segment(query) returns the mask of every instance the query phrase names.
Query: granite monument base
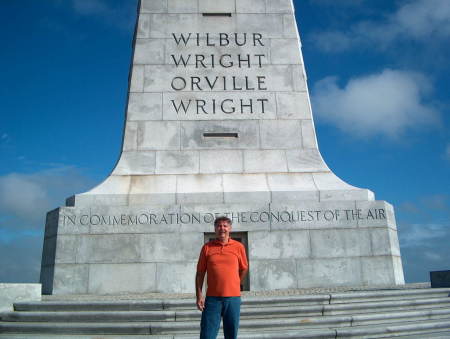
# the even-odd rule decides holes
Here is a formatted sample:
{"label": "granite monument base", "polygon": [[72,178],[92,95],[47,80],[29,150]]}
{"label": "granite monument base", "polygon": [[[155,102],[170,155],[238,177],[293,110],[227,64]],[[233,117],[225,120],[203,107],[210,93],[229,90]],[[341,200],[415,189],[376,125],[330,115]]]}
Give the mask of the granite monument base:
{"label": "granite monument base", "polygon": [[368,286],[404,284],[403,274],[395,220],[392,206],[383,201],[340,201],[318,202],[307,201],[290,203],[186,204],[155,206],[114,206],[62,207],[50,212],[47,217],[41,276],[44,294],[111,294],[157,292],[193,293],[196,264],[200,249],[205,240],[205,234],[213,231],[212,223],[216,215],[226,215],[233,220],[233,231],[247,235],[248,246],[250,290],[254,291],[282,289],[341,286]]}

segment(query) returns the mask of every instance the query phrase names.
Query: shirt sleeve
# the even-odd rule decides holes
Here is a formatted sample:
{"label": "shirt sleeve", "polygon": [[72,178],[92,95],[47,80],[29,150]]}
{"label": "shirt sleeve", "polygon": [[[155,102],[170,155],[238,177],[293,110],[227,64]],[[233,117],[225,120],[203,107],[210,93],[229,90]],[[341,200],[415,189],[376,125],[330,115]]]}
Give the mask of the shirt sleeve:
{"label": "shirt sleeve", "polygon": [[207,268],[206,251],[206,245],[204,245],[200,253],[197,265],[197,272],[206,272]]}
{"label": "shirt sleeve", "polygon": [[247,270],[248,268],[248,263],[245,248],[242,244],[240,247],[240,252],[239,269],[240,271]]}

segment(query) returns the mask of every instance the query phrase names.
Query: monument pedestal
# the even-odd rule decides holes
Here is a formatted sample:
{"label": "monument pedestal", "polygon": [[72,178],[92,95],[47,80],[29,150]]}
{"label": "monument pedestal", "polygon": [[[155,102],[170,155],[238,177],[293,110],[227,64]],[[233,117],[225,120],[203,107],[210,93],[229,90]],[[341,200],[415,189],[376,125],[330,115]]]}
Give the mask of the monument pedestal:
{"label": "monument pedestal", "polygon": [[224,214],[233,220],[233,230],[247,239],[250,270],[250,290],[261,290],[358,285],[372,286],[404,283],[393,208],[385,202],[375,200],[371,191],[350,186],[335,176],[322,159],[317,145],[300,45],[291,0],[264,1],[232,0],[165,1],[143,0],[140,5],[135,40],[122,152],[114,171],[105,181],[91,191],[69,198],[66,205],[49,213],[47,217],[41,275],[44,292],[58,294],[97,294],[163,292],[194,292],[195,268],[200,249],[209,233],[213,231],[213,219]]}

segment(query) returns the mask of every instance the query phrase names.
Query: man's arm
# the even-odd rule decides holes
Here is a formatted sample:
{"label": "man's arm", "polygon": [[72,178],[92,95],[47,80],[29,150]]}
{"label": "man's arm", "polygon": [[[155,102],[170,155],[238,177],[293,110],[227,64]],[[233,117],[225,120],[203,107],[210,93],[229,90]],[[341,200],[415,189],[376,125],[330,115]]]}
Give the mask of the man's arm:
{"label": "man's arm", "polygon": [[204,300],[205,300],[202,294],[202,290],[205,274],[207,272],[198,272],[197,271],[195,280],[196,294],[196,300],[197,308],[201,311],[205,310],[204,309]]}
{"label": "man's arm", "polygon": [[245,278],[248,272],[248,268],[244,270],[240,270],[239,272],[240,282],[242,286],[243,281]]}

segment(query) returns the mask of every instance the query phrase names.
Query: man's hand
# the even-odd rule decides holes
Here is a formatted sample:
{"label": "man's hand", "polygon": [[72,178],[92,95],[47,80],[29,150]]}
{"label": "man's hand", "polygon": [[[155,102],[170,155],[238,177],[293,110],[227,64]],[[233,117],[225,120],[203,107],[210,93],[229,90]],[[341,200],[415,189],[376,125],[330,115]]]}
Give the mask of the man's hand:
{"label": "man's hand", "polygon": [[203,297],[202,290],[205,274],[207,272],[197,272],[196,275],[195,283],[196,289],[196,302],[197,308],[201,311],[205,310],[204,309],[205,298]]}
{"label": "man's hand", "polygon": [[202,311],[203,313],[205,300],[203,296],[199,296],[201,297],[197,298],[197,302],[196,302],[198,310]]}

